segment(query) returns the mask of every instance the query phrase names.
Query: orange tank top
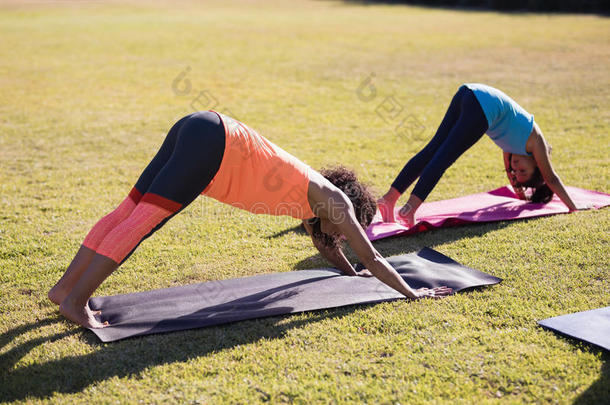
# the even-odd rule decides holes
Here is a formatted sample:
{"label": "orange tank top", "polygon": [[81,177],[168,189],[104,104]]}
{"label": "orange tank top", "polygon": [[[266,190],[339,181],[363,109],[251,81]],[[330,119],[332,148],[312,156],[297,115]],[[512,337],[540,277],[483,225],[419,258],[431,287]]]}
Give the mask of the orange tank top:
{"label": "orange tank top", "polygon": [[306,220],[315,216],[308,202],[309,166],[271,142],[244,124],[220,113],[213,111],[218,114],[224,126],[226,139],[224,153],[219,170],[211,182],[202,193],[219,201],[257,214],[284,215]]}

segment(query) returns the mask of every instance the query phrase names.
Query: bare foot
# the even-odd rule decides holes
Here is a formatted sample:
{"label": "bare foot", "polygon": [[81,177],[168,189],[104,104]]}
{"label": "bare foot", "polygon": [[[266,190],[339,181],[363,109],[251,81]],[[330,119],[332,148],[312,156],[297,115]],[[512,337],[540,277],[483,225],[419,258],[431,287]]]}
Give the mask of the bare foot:
{"label": "bare foot", "polygon": [[107,321],[102,323],[97,320],[94,315],[97,315],[101,313],[100,311],[92,311],[87,304],[83,306],[75,303],[68,299],[64,299],[60,305],[59,310],[62,315],[76,323],[87,328],[102,328],[109,325]]}
{"label": "bare foot", "polygon": [[394,211],[394,203],[392,203],[383,198],[381,198],[377,201],[377,205],[382,217],[384,222],[396,222]]}
{"label": "bare foot", "polygon": [[48,298],[54,303],[58,305],[66,298],[71,291],[95,256],[96,252],[82,245],[81,246],[74,258],[61,278],[48,293]]}
{"label": "bare foot", "polygon": [[48,296],[49,300],[58,305],[66,298],[69,293],[70,292],[64,289],[59,286],[58,282],[50,291],[49,289]]}
{"label": "bare foot", "polygon": [[[102,313],[102,311],[101,310],[97,310],[93,311],[90,307],[88,302],[86,306],[87,313],[91,316],[101,315]],[[105,323],[107,323],[106,321]]]}
{"label": "bare foot", "polygon": [[411,227],[415,224],[415,220],[414,215],[415,213],[412,207],[409,203],[407,203],[399,210],[398,215],[399,219],[404,223],[410,228]]}

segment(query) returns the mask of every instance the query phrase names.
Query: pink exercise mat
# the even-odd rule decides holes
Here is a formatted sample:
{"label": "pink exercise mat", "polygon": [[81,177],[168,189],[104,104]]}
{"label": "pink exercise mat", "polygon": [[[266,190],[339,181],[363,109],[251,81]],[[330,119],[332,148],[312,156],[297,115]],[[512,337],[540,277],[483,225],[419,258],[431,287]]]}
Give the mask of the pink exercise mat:
{"label": "pink exercise mat", "polygon": [[[548,204],[531,203],[518,199],[510,187],[505,186],[485,193],[480,193],[452,199],[425,203],[421,205],[415,216],[416,222],[415,226],[409,228],[400,223],[383,223],[379,210],[366,232],[370,240],[377,240],[392,236],[412,234],[436,228],[456,226],[476,222],[489,222],[519,219],[558,214],[570,212],[556,195]],[[597,209],[610,205],[610,195],[603,193],[572,187],[567,187],[567,191],[577,206],[586,205]]]}

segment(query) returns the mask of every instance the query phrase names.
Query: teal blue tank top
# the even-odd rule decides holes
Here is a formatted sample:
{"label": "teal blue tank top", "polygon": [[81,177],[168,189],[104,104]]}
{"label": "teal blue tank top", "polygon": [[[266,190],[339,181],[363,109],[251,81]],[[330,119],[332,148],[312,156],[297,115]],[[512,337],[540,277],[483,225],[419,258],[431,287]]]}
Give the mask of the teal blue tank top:
{"label": "teal blue tank top", "polygon": [[490,86],[477,83],[466,83],[465,86],[473,91],[486,117],[488,124],[487,134],[493,141],[497,145],[504,151],[510,153],[524,155],[529,155],[526,151],[526,143],[532,131],[534,123],[534,116],[528,112],[503,92]]}

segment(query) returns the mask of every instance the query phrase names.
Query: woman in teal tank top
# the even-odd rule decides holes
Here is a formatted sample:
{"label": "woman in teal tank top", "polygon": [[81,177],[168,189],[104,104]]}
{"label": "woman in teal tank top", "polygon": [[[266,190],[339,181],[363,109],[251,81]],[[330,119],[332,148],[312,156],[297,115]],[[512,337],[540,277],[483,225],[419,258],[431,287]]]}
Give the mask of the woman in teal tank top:
{"label": "woman in teal tank top", "polygon": [[[399,211],[399,217],[409,225],[413,225],[415,212],[435,186],[443,174],[457,159],[486,133],[503,151],[504,166],[509,180],[519,198],[537,202],[547,203],[555,193],[566,205],[572,211],[577,209],[561,180],[551,165],[549,154],[551,149],[538,126],[534,121],[534,117],[502,91],[483,84],[472,83],[462,85],[454,96],[442,122],[432,140],[404,166],[386,194],[377,202],[384,221],[395,222],[394,208],[397,200],[414,181],[419,177],[408,201]],[[525,188],[531,188],[532,192],[526,195]]]}

